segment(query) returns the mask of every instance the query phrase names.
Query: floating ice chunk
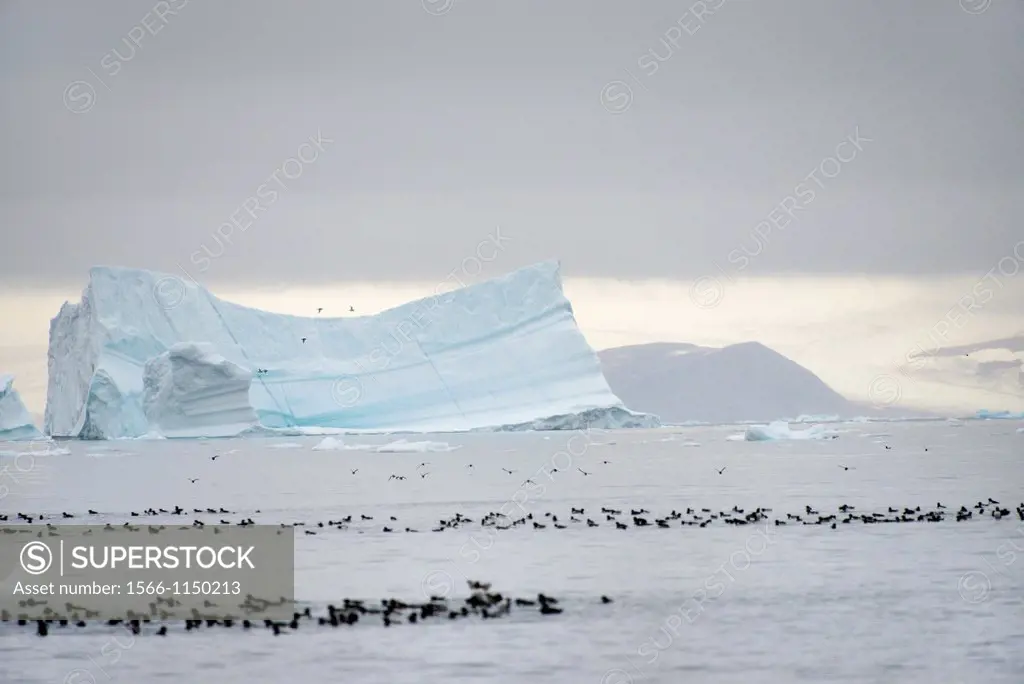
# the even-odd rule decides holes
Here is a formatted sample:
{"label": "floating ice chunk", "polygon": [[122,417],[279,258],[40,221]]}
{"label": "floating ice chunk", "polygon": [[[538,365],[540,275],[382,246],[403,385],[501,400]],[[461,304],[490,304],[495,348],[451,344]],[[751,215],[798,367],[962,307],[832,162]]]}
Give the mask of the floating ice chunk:
{"label": "floating ice chunk", "polygon": [[337,450],[344,450],[347,446],[339,439],[328,436],[312,447],[312,450],[318,451]]}
{"label": "floating ice chunk", "polygon": [[14,376],[7,374],[0,374],[0,441],[18,441],[43,439],[43,436],[34,424],[33,419],[24,405],[17,391],[13,388]]}
{"label": "floating ice chunk", "polygon": [[824,426],[816,425],[804,430],[792,430],[786,421],[774,421],[766,426],[749,426],[743,436],[743,441],[765,441],[821,439],[832,436],[834,432],[826,430]]}
{"label": "floating ice chunk", "polygon": [[373,445],[363,444],[346,444],[340,439],[328,436],[312,448],[312,450],[320,451],[341,450],[352,450],[359,451],[374,450],[377,448]]}
{"label": "floating ice chunk", "polygon": [[992,420],[996,419],[1009,420],[1024,420],[1024,412],[1019,413],[1015,413],[1008,411],[991,411],[984,409],[980,409],[975,416],[979,419]]}
{"label": "floating ice chunk", "polygon": [[449,452],[461,448],[461,445],[450,445],[444,442],[422,441],[410,442],[404,439],[400,439],[388,444],[376,447],[374,450],[379,453],[410,453],[433,452]]}

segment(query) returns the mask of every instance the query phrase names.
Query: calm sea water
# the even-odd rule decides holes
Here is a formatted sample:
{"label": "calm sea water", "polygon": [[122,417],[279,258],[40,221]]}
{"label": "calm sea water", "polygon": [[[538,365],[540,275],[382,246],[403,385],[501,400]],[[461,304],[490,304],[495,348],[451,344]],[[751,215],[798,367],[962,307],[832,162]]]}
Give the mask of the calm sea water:
{"label": "calm sea water", "polygon": [[[674,510],[771,507],[773,520],[811,506],[828,514],[844,503],[865,511],[943,504],[952,509],[993,498],[1012,509],[1024,500],[1024,436],[1010,420],[963,423],[841,423],[837,440],[748,444],[726,439],[743,428],[725,427],[565,434],[549,433],[405,436],[460,447],[445,453],[376,453],[369,450],[313,451],[320,438],[142,442],[62,443],[72,453],[19,455],[27,445],[0,444],[0,467],[7,465],[2,512],[102,512],[88,522],[125,522],[130,512],[152,507],[227,507],[232,521],[250,516],[263,523],[327,521],[351,514],[375,517],[345,530],[296,536],[296,595],[321,603],[346,597],[422,599],[425,592],[466,596],[466,578],[487,581],[503,593],[526,597],[541,592],[559,597],[566,612],[554,617],[523,608],[500,620],[463,620],[385,627],[375,622],[337,630],[310,628],[276,638],[265,631],[216,630],[149,638],[100,627],[36,637],[31,631],[0,626],[0,682],[314,682],[543,682],[609,684],[652,682],[1021,683],[1024,672],[1024,526],[1017,516],[963,522],[822,526],[765,525],[615,529],[599,507],[649,509],[651,519]],[[475,525],[432,534],[439,519],[517,508],[515,503],[541,520],[549,511],[567,523],[572,506],[601,524],[492,532]],[[399,437],[345,437],[349,444],[381,445]],[[420,533],[383,533],[383,524]],[[527,477],[544,487],[522,486]]]}

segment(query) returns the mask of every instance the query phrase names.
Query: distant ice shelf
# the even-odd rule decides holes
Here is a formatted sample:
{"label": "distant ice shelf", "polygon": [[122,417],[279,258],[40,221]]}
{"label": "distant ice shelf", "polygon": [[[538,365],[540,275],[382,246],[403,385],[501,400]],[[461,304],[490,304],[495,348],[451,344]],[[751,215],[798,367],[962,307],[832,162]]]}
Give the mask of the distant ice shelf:
{"label": "distant ice shelf", "polygon": [[976,412],[976,418],[984,420],[993,420],[997,419],[1004,420],[1024,420],[1024,412],[1016,413],[1008,411],[991,411],[986,409],[982,409]]}
{"label": "distant ice shelf", "polygon": [[9,374],[0,374],[0,441],[12,441],[37,440],[43,437],[14,387],[14,376]]}
{"label": "distant ice shelf", "polygon": [[571,304],[563,293],[558,262],[549,260],[464,289],[418,300],[373,316],[331,318],[281,315],[222,301],[198,284],[167,274],[116,267],[94,267],[79,304],[65,303],[50,325],[49,368],[45,429],[52,436],[104,439],[150,435],[219,437],[237,434],[310,434],[321,430],[395,432],[653,427],[661,425],[656,416],[630,411],[609,388],[596,355],[576,326]]}

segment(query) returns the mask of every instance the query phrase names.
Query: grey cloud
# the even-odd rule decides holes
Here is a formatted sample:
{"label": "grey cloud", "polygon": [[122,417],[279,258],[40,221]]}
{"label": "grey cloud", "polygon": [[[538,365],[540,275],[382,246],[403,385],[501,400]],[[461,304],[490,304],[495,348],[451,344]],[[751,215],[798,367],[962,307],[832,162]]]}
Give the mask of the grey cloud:
{"label": "grey cloud", "polygon": [[[678,27],[695,25],[687,3],[656,1],[636,5],[608,0],[496,3],[457,0],[445,14],[433,17],[418,3],[167,1],[180,11],[155,23],[149,1],[93,5],[12,3],[0,7],[0,74],[7,93],[0,117],[8,162],[0,172],[0,282],[81,282],[90,264],[111,263],[172,271],[211,242],[211,235],[318,129],[334,140],[198,279],[243,282],[442,278],[499,224],[512,239],[497,268],[504,271],[536,260],[560,256],[570,276],[691,278],[729,265],[729,255],[739,249],[755,252],[746,273],[983,273],[1022,240],[1018,219],[1024,212],[1024,139],[1018,117],[1024,106],[1024,4],[996,3],[974,16],[952,1],[763,3],[705,0],[716,9],[692,35]],[[856,129],[872,141],[818,189],[816,198],[789,226],[758,237],[754,228]],[[618,79],[632,89],[629,109],[613,115],[602,104],[602,87]],[[94,93],[89,112],[74,114],[64,106],[65,88],[76,80],[90,85],[71,92],[73,108]],[[138,36],[145,16],[158,33]]]}

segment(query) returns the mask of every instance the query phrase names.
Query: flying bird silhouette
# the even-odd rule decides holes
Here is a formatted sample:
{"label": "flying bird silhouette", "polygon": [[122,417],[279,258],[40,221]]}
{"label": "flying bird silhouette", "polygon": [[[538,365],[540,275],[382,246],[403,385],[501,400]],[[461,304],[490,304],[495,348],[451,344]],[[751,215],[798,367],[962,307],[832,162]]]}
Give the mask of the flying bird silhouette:
{"label": "flying bird silhouette", "polygon": [[723,469],[717,470],[717,471],[720,476],[724,471],[727,468],[725,467],[721,468]]}

